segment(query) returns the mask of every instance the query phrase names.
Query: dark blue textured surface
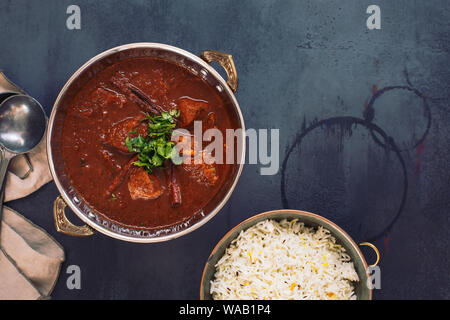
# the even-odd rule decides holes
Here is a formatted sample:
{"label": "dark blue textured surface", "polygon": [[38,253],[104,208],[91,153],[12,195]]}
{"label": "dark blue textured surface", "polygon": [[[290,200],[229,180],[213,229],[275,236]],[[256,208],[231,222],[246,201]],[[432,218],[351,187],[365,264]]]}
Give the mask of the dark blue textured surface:
{"label": "dark blue textured surface", "polygon": [[[432,121],[424,143],[414,146],[428,125],[421,98],[406,90],[391,90],[379,96],[373,105],[375,112],[373,121],[400,147],[408,182],[406,200],[395,224],[389,230],[385,229],[396,215],[404,188],[401,163],[393,152],[387,152],[374,141],[364,126],[350,127],[342,122],[320,127],[307,134],[301,142],[301,149],[295,147],[286,163],[285,205],[318,213],[338,222],[358,242],[382,233],[374,240],[382,253],[382,290],[375,291],[375,298],[450,298],[450,234],[449,196],[450,190],[450,89],[450,24],[450,6],[448,0],[418,1],[322,1],[310,0],[260,1],[193,1],[68,1],[56,0],[48,1],[2,0],[0,4],[0,66],[11,79],[40,101],[49,114],[59,90],[75,70],[91,57],[106,49],[125,43],[145,41],[170,44],[198,54],[207,48],[231,53],[235,60],[240,82],[237,96],[248,128],[280,128],[281,162],[301,131],[316,120],[347,116],[362,118],[373,92],[388,86],[409,86],[426,96]],[[52,217],[52,202],[59,193],[52,182],[27,198],[7,204],[50,232],[65,247],[67,258],[52,298],[146,298],[197,299],[203,266],[215,243],[234,225],[253,214],[282,207],[281,172],[275,176],[259,176],[259,165],[246,165],[236,190],[224,209],[211,221],[198,230],[182,238],[159,244],[141,245],[117,241],[98,234],[89,238],[75,238],[55,233]],[[366,9],[369,4],[380,4],[382,15],[382,29],[370,31],[365,27]],[[79,4],[82,12],[82,30],[72,31],[66,29],[66,9],[69,4]],[[66,287],[65,268],[71,264],[80,265],[82,272],[82,289],[69,291]]]}

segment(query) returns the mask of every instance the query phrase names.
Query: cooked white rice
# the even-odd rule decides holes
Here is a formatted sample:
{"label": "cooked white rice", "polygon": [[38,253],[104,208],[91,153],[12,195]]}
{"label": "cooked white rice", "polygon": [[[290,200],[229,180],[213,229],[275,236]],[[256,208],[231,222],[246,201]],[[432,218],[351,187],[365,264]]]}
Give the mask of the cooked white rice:
{"label": "cooked white rice", "polygon": [[216,265],[215,279],[211,283],[210,292],[214,299],[256,299],[260,300],[271,299],[293,299],[297,300],[320,299],[356,299],[352,282],[359,281],[353,263],[343,247],[339,245],[329,231],[321,227],[317,229],[308,227],[296,220],[278,222],[273,220],[264,220],[244,231],[231,243],[226,252]]}

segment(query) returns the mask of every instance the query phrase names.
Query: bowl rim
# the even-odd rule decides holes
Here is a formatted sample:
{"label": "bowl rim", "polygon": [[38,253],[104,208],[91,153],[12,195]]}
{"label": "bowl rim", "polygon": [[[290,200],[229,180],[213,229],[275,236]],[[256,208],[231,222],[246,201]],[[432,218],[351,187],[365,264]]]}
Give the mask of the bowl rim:
{"label": "bowl rim", "polygon": [[72,201],[60,181],[53,163],[52,142],[52,136],[55,118],[58,111],[60,102],[76,78],[87,69],[96,62],[115,54],[119,54],[124,51],[135,49],[155,49],[168,51],[185,57],[197,63],[211,73],[221,85],[228,95],[235,109],[239,123],[243,132],[247,131],[241,109],[234,93],[219,73],[214,67],[193,53],[177,47],[165,44],[153,42],[135,42],[121,45],[105,50],[91,58],[75,71],[60,90],[52,108],[47,127],[47,135],[46,139],[47,153],[47,158],[51,174],[54,181],[60,194],[67,205],[82,221],[95,230],[109,237],[124,241],[138,243],[151,243],[162,242],[178,238],[194,231],[204,225],[220,212],[231,196],[239,180],[242,173],[246,155],[246,138],[243,134],[241,138],[242,151],[238,158],[238,167],[231,184],[225,196],[219,201],[214,209],[194,224],[177,232],[157,237],[134,237],[115,232],[104,226],[91,220],[83,213],[79,209]]}
{"label": "bowl rim", "polygon": [[[356,251],[358,256],[363,263],[364,268],[366,271],[366,275],[369,276],[368,269],[368,265],[359,247],[346,231],[339,226],[335,223],[328,219],[324,217],[314,213],[306,211],[294,209],[278,209],[264,212],[254,215],[244,220],[229,230],[217,243],[214,247],[207,259],[203,270],[201,279],[200,284],[200,300],[204,300],[203,298],[204,294],[203,290],[203,286],[205,279],[205,275],[210,259],[217,250],[222,243],[226,241],[235,230],[241,226],[256,219],[270,215],[284,213],[292,213],[297,214],[303,216],[307,216],[316,218],[320,220],[329,224],[338,230],[349,242]],[[372,300],[373,296],[373,290],[369,287],[369,300]]]}

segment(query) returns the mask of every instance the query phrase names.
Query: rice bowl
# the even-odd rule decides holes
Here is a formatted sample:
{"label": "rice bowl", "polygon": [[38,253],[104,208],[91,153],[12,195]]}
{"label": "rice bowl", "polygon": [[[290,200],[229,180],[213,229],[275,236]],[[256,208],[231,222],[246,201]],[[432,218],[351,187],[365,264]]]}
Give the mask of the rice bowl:
{"label": "rice bowl", "polygon": [[236,299],[248,299],[264,300],[268,299],[299,300],[325,300],[329,299],[348,300],[356,299],[352,282],[357,282],[359,279],[350,257],[327,229],[320,226],[316,229],[311,227],[307,227],[296,219],[292,220],[283,219],[279,222],[268,219],[258,223],[246,230],[241,231],[238,237],[232,241],[226,252],[216,265],[216,269],[210,290],[213,299],[227,300]]}
{"label": "rice bowl", "polygon": [[[226,233],[213,249],[204,267],[200,289],[200,300],[223,299],[347,299],[372,300],[372,288],[367,285],[370,275],[369,267],[357,244],[353,240],[344,230],[330,220],[310,212],[288,209],[265,212],[251,217],[243,221]],[[261,249],[257,241],[248,241],[248,245],[241,247],[239,241],[248,237],[239,235],[248,235],[255,231],[254,238],[262,231],[251,228],[262,222],[271,220],[279,225],[286,223],[292,223],[289,237],[293,242],[286,240],[284,247],[279,245],[280,249],[272,250],[269,245],[266,251]],[[305,239],[305,246],[309,248],[306,235],[314,239],[324,237],[323,241],[319,240],[318,248],[331,248],[332,253],[314,256],[320,258],[315,263],[308,265],[306,259],[277,258],[273,256],[277,251],[287,256],[288,248],[295,246],[292,239],[296,238],[298,249],[291,249],[289,256],[295,256],[302,252],[301,247],[306,248],[302,246],[301,236]],[[325,266],[340,269],[339,273],[332,271],[326,278],[317,280],[316,274],[330,272]],[[272,270],[278,262],[280,269],[279,275],[271,274],[262,276],[262,274]],[[377,256],[377,264],[379,260],[379,252],[373,245],[364,243],[373,248]],[[353,268],[356,273],[357,278],[349,266],[343,264],[349,262],[353,263]],[[285,269],[281,262],[288,262],[287,271],[280,271]],[[267,225],[260,224],[257,228],[272,228]],[[327,286],[319,290],[319,285],[327,282]],[[334,265],[339,260],[343,268]],[[233,264],[229,259],[233,255]],[[222,285],[226,283],[233,287]],[[344,250],[338,249],[341,245]],[[328,277],[335,276],[334,280]],[[309,283],[309,288],[304,285]],[[252,231],[247,234],[246,230]]]}

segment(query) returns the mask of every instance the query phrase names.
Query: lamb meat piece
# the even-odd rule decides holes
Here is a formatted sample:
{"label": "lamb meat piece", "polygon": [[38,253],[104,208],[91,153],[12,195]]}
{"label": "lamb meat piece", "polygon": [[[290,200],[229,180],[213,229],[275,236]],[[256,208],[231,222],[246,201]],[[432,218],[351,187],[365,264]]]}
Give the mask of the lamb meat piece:
{"label": "lamb meat piece", "polygon": [[191,98],[184,97],[178,100],[178,108],[181,112],[178,125],[181,127],[186,127],[190,125],[195,119],[197,119],[201,112],[207,109],[208,103],[204,101],[191,99]]}
{"label": "lamb meat piece", "polygon": [[135,168],[131,173],[129,178],[128,187],[132,200],[140,199],[147,200],[157,199],[163,193],[163,189],[159,180],[155,175],[149,173],[142,168]]}
{"label": "lamb meat piece", "polygon": [[190,164],[183,163],[183,168],[189,173],[190,177],[197,181],[199,183],[205,184],[211,186],[215,185],[219,177],[217,173],[215,164],[208,164],[204,162],[197,164],[194,163],[193,158]]}
{"label": "lamb meat piece", "polygon": [[99,87],[90,94],[90,98],[89,100],[93,102],[99,106],[103,108],[106,107],[116,107],[120,108],[125,104],[126,100],[125,96],[119,94],[112,90],[103,88],[104,87]]}
{"label": "lamb meat piece", "polygon": [[[128,118],[118,122],[108,129],[105,135],[105,144],[109,145],[123,152],[128,153],[129,151],[125,143],[127,137],[133,138],[139,136],[146,137],[148,134],[148,125],[140,121],[145,117],[142,115],[132,118]],[[137,131],[134,134],[129,132],[135,130]]]}
{"label": "lamb meat piece", "polygon": [[[216,164],[211,162],[211,155],[204,150],[195,150],[198,149],[194,147],[196,142],[193,136],[191,136],[191,145],[189,149],[189,139],[185,136],[181,136],[177,145],[177,147],[180,147],[182,152],[185,159],[182,165],[183,169],[188,173],[190,177],[199,183],[205,184],[211,186],[215,184],[219,178],[216,169]],[[196,159],[201,158],[201,163],[195,163]]]}

